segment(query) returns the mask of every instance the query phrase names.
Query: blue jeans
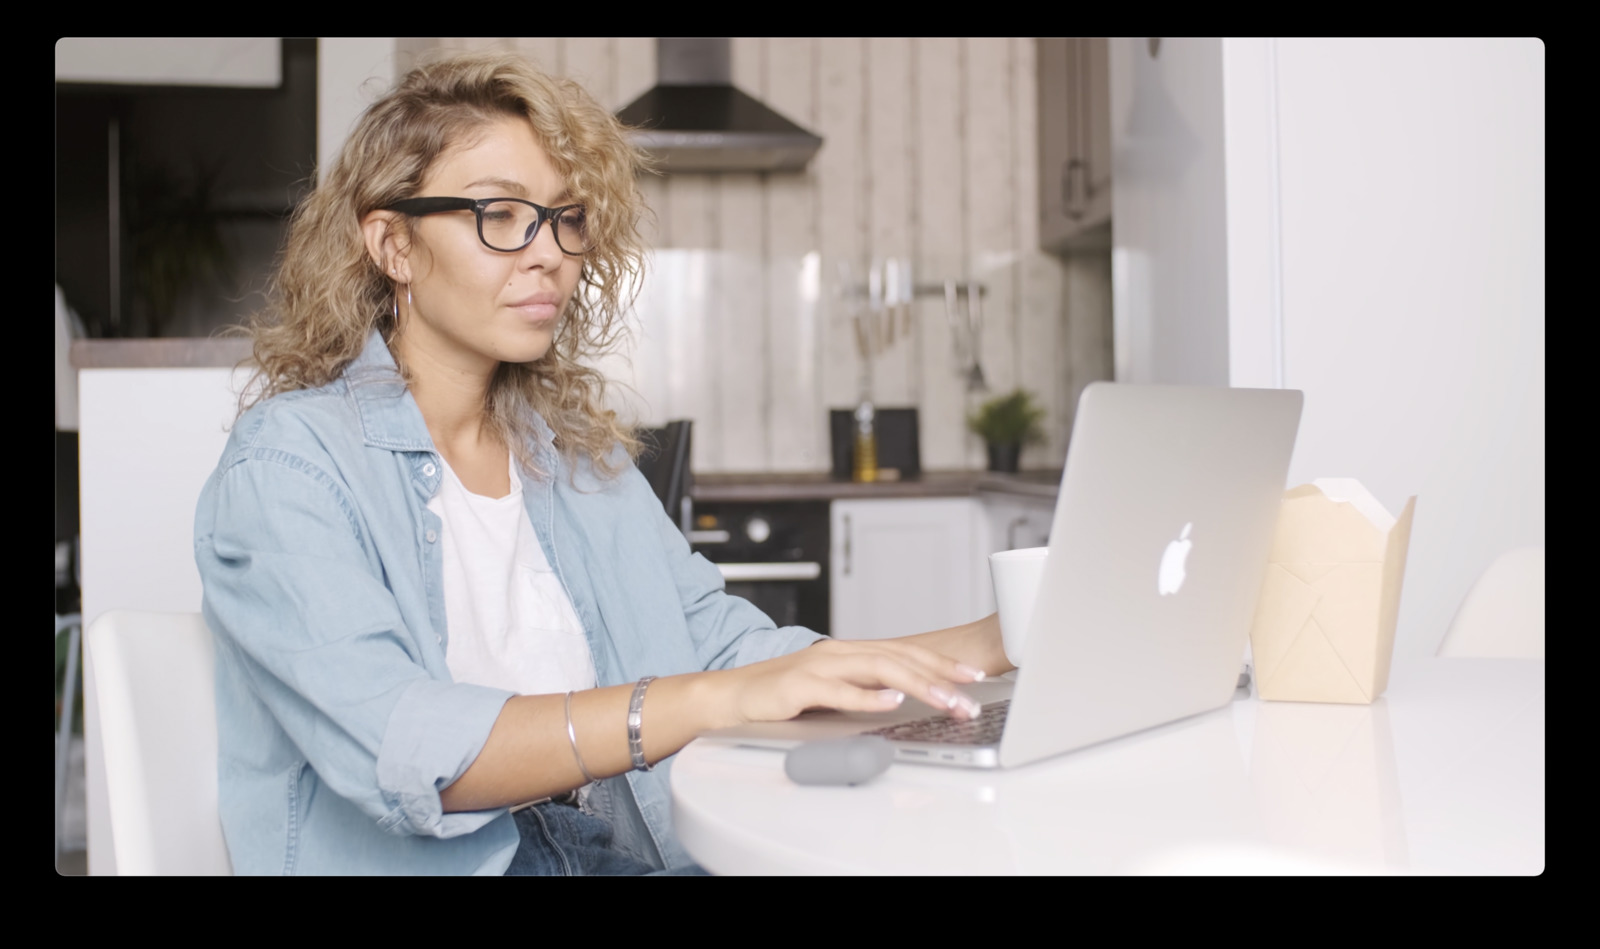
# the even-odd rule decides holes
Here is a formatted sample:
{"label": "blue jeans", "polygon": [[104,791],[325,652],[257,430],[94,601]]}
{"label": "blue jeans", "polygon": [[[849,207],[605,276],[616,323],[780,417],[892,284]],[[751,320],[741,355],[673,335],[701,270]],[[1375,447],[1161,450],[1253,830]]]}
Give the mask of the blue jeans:
{"label": "blue jeans", "polygon": [[612,827],[603,818],[587,813],[572,805],[549,802],[522,809],[514,814],[521,841],[505,875],[641,875],[648,874],[703,875],[704,871],[698,867],[659,871],[649,864],[612,846]]}

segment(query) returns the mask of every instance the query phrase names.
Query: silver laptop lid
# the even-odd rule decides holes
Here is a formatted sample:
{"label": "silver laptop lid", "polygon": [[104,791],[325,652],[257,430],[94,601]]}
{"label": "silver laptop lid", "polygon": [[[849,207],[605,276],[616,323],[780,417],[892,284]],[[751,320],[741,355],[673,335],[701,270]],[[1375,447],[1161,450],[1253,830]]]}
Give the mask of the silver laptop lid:
{"label": "silver laptop lid", "polygon": [[1053,523],[1047,560],[1000,752],[1002,766],[1014,766],[1219,707],[1231,700],[1265,569],[1302,407],[1300,391],[1110,384],[1087,386],[1080,400]]}

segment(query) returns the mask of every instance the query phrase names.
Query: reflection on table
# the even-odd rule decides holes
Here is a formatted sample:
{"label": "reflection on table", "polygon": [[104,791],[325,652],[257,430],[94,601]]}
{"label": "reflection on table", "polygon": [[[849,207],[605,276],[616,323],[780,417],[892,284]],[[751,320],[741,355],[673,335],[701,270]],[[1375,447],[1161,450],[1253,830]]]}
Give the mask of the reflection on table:
{"label": "reflection on table", "polygon": [[852,788],[799,787],[784,777],[781,752],[696,742],[679,754],[673,766],[674,817],[684,844],[705,867],[719,873],[1057,874],[1062,873],[1449,873],[1534,874],[1544,867],[1544,661],[1450,659],[1396,668],[1388,694],[1370,706],[1262,702],[1247,696],[1225,708],[1009,772],[977,772],[898,764],[869,784]]}

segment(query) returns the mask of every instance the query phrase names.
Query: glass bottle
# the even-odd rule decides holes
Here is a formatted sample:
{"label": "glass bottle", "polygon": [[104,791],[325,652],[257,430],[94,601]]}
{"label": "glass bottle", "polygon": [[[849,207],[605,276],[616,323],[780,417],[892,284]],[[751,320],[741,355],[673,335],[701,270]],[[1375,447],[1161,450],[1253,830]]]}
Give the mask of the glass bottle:
{"label": "glass bottle", "polygon": [[876,482],[878,473],[876,441],[873,423],[874,409],[871,401],[863,401],[855,411],[856,427],[853,472],[853,480],[857,482]]}

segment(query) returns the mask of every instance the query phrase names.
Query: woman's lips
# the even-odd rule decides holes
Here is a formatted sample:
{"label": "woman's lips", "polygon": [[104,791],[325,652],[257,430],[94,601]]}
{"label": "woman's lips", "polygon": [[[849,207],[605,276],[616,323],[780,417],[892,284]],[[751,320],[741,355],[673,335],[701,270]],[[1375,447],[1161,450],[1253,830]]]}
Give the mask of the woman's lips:
{"label": "woman's lips", "polygon": [[558,295],[541,293],[514,302],[509,306],[531,321],[538,322],[552,321],[559,315],[560,305],[560,299]]}
{"label": "woman's lips", "polygon": [[558,307],[554,304],[535,303],[533,304],[515,304],[512,308],[531,320],[537,322],[553,321],[559,313]]}

